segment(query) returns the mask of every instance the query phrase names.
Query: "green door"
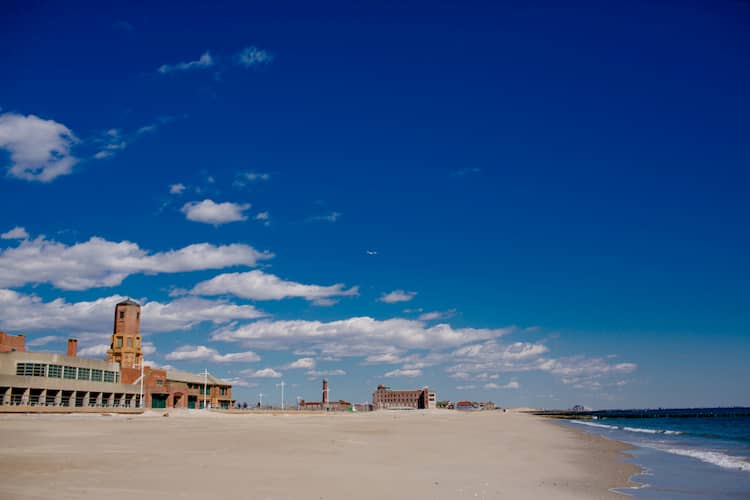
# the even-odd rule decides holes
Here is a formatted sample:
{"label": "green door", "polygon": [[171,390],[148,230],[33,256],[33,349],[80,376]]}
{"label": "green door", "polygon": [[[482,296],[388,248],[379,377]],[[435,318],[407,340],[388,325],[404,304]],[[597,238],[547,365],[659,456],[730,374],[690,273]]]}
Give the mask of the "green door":
{"label": "green door", "polygon": [[151,403],[152,403],[151,407],[154,408],[161,409],[166,408],[167,399],[168,395],[164,394],[152,394],[152,399]]}
{"label": "green door", "polygon": [[188,396],[188,409],[195,409],[196,407],[196,401],[197,397],[195,396]]}

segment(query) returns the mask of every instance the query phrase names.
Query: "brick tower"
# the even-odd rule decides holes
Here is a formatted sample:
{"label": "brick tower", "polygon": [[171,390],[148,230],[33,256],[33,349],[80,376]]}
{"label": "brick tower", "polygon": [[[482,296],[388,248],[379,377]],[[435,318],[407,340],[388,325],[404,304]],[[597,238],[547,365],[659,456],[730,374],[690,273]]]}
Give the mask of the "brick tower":
{"label": "brick tower", "polygon": [[328,401],[328,381],[327,379],[323,379],[322,386],[323,384],[322,393],[322,402],[323,406],[327,405]]}
{"label": "brick tower", "polygon": [[117,304],[115,309],[114,324],[114,328],[110,348],[107,352],[107,360],[111,362],[118,362],[122,368],[134,368],[140,370],[143,359],[142,343],[140,333],[140,312],[141,308],[139,304],[131,299],[128,299]]}

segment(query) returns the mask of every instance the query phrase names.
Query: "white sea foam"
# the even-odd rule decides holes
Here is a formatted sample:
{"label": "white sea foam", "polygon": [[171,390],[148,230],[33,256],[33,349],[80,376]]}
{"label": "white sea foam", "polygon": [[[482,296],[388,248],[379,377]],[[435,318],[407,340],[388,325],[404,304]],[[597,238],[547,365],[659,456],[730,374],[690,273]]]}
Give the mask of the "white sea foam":
{"label": "white sea foam", "polygon": [[583,425],[600,428],[615,429],[619,429],[619,427],[610,425],[601,424],[576,420],[571,420],[571,422],[578,424]]}
{"label": "white sea foam", "polygon": [[628,427],[624,427],[612,425],[601,424],[576,420],[571,420],[571,422],[583,425],[594,427],[611,429],[632,432],[653,434],[679,435],[683,434],[682,432],[673,430],[649,429],[642,428]]}
{"label": "white sea foam", "polygon": [[713,451],[678,448],[668,448],[654,447],[657,449],[678,455],[686,456],[698,459],[704,462],[716,465],[725,468],[750,472],[750,464],[744,457],[732,456],[721,452]]}
{"label": "white sea foam", "polygon": [[682,435],[680,434],[684,434],[680,431],[668,430],[646,429],[644,428],[622,427],[620,429],[631,432],[636,432],[652,434]]}

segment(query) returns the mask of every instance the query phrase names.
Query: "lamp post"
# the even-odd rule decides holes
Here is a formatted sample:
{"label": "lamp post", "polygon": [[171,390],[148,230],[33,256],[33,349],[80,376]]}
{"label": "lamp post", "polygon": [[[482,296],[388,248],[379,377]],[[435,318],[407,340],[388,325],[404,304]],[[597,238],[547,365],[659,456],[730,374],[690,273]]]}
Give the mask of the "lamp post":
{"label": "lamp post", "polygon": [[277,387],[281,386],[281,410],[284,410],[284,391],[285,383],[283,380],[278,384],[276,384]]}
{"label": "lamp post", "polygon": [[203,396],[204,394],[203,409],[207,409],[207,377],[208,373],[206,368],[204,371],[204,387]]}

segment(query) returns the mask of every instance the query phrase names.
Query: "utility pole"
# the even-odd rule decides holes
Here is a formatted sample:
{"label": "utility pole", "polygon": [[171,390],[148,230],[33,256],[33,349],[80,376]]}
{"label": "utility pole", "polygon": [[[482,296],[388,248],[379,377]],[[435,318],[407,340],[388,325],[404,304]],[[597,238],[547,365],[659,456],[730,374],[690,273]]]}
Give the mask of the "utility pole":
{"label": "utility pole", "polygon": [[141,364],[140,391],[140,407],[144,409],[144,394],[143,390],[144,378],[144,365],[143,360],[141,360]]}
{"label": "utility pole", "polygon": [[284,381],[282,379],[281,383],[275,385],[278,387],[280,386],[281,388],[281,410],[284,410],[284,386],[286,385]]}
{"label": "utility pole", "polygon": [[207,409],[207,377],[208,373],[206,368],[204,371],[204,389],[203,394],[204,392],[203,410]]}
{"label": "utility pole", "polygon": [[261,393],[259,393],[259,405],[262,410],[262,400],[263,394]]}

